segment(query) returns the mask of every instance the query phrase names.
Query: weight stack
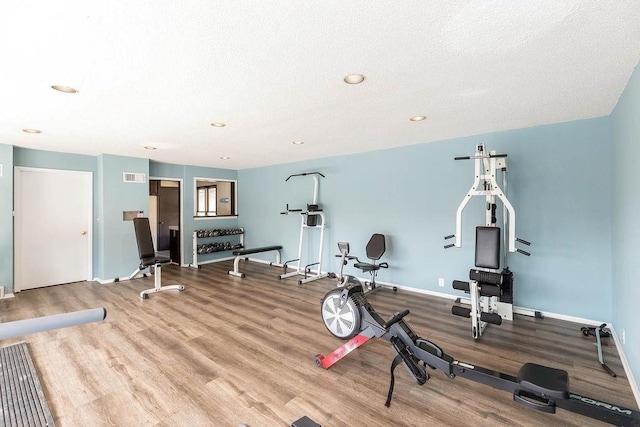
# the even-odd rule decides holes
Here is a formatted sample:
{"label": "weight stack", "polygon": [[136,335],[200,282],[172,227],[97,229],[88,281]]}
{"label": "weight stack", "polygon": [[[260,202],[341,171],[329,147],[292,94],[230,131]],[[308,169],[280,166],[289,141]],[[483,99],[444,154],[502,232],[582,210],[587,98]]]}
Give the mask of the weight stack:
{"label": "weight stack", "polygon": [[503,277],[503,281],[501,287],[502,293],[500,297],[500,302],[506,303],[513,304],[513,272],[506,267],[501,273]]}

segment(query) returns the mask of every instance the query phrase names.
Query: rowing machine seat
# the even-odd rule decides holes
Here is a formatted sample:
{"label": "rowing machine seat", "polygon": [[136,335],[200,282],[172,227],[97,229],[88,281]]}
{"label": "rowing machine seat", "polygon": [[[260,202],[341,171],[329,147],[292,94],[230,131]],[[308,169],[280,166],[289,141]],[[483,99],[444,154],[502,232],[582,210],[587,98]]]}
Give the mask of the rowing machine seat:
{"label": "rowing machine seat", "polygon": [[558,399],[565,399],[569,398],[569,380],[568,373],[564,370],[548,367],[532,363],[526,363],[520,369],[517,375],[518,382],[524,389],[536,393],[541,394],[549,398]]}

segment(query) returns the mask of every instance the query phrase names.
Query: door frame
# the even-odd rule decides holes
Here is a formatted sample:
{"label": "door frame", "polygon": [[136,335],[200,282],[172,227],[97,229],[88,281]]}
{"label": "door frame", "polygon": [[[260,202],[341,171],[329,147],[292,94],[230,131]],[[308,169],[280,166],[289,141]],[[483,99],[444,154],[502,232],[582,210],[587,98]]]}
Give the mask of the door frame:
{"label": "door frame", "polygon": [[[185,257],[184,250],[184,180],[181,178],[165,177],[149,176],[149,181],[153,180],[178,182],[179,188],[180,227],[180,266],[185,266],[184,261]],[[153,225],[155,225],[157,229],[157,223]]]}
{"label": "door frame", "polygon": [[93,198],[93,189],[94,183],[92,171],[83,171],[59,169],[14,166],[14,205],[13,207],[14,225],[13,229],[14,233],[14,292],[19,292],[23,290],[19,286],[19,280],[21,273],[16,267],[21,261],[21,252],[23,243],[20,235],[22,223],[21,217],[16,215],[16,205],[21,205],[22,198],[21,179],[21,173],[26,172],[68,174],[83,175],[90,178],[90,184],[85,195],[89,201],[87,216],[87,262],[87,268],[85,280],[89,281],[93,280]]}

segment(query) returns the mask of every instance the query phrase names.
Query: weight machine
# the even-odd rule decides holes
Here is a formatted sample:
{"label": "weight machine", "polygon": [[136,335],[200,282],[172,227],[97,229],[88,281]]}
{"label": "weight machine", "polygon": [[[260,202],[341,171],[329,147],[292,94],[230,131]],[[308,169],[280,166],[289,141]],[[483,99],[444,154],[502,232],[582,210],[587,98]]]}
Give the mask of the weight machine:
{"label": "weight machine", "polygon": [[528,408],[552,414],[560,408],[602,421],[621,426],[640,426],[640,411],[605,402],[569,391],[569,377],[566,371],[532,363],[525,363],[515,376],[460,361],[447,354],[436,344],[417,335],[403,318],[409,314],[409,310],[395,313],[385,322],[367,300],[362,287],[356,279],[348,278],[346,288],[334,288],[324,296],[321,307],[322,319],[329,332],[336,337],[348,341],[326,356],[316,354],[315,359],[317,366],[327,369],[351,352],[373,338],[382,338],[390,342],[396,356],[391,365],[391,380],[385,406],[390,406],[394,384],[394,369],[401,363],[419,385],[424,385],[430,377],[427,368],[441,371],[451,379],[461,377],[512,393],[514,401]]}
{"label": "weight machine", "polygon": [[[484,196],[486,205],[485,214],[485,227],[476,227],[475,266],[486,270],[471,269],[470,274],[470,282],[453,281],[454,289],[462,290],[470,294],[470,299],[457,298],[456,303],[470,306],[453,305],[452,314],[464,317],[470,317],[472,322],[472,334],[475,339],[479,338],[489,323],[500,325],[503,319],[513,321],[513,274],[507,265],[499,274],[500,262],[500,249],[501,231],[497,224],[497,200],[502,201],[503,209],[502,216],[504,233],[502,237],[504,251],[501,258],[506,266],[508,252],[516,252],[530,257],[529,252],[516,248],[516,242],[530,247],[530,242],[515,237],[516,214],[506,195],[507,183],[506,154],[498,154],[486,151],[483,143],[476,145],[476,151],[474,156],[455,157],[455,160],[474,160],[474,180],[470,189],[461,202],[456,213],[456,233],[445,237],[445,241],[454,238],[454,243],[444,245],[445,249],[462,246],[462,213],[473,196]],[[501,181],[504,191],[499,184],[497,178],[498,172],[501,172]]]}
{"label": "weight machine", "polygon": [[[321,172],[306,172],[304,173],[290,175],[285,181],[289,181],[292,177],[303,176],[311,176],[314,180],[314,189],[312,203],[307,205],[307,210],[297,209],[289,209],[288,203],[285,211],[280,214],[287,215],[290,213],[301,213],[301,226],[299,243],[298,258],[287,261],[283,264],[284,273],[278,276],[278,280],[303,274],[304,278],[298,280],[298,284],[306,283],[326,277],[328,274],[322,272],[323,245],[325,226],[325,218],[321,208],[318,202],[319,177],[325,177]],[[320,230],[320,238],[318,253],[318,261],[313,263],[306,264],[302,270],[301,265],[304,238],[306,229],[311,230],[316,229]],[[287,272],[288,263],[296,262],[295,271]],[[316,273],[311,272],[311,266],[316,266]]]}

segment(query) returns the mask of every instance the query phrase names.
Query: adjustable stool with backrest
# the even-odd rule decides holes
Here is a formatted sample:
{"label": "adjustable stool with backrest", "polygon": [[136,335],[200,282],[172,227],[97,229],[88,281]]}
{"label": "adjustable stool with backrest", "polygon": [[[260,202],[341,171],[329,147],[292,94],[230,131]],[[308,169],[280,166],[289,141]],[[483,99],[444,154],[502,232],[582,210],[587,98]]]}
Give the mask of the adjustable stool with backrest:
{"label": "adjustable stool with backrest", "polygon": [[184,290],[184,285],[175,285],[161,286],[161,265],[171,263],[171,259],[167,257],[157,256],[153,243],[153,239],[148,218],[134,218],[133,220],[140,261],[140,265],[136,271],[130,275],[130,279],[134,278],[142,271],[154,266],[154,288],[143,291],[139,295],[143,299],[148,298],[148,294],[167,290]]}
{"label": "adjustable stool with backrest", "polygon": [[[498,310],[498,304],[500,300],[512,302],[512,292],[513,274],[507,267],[501,273],[495,272],[500,266],[500,227],[478,226],[476,230],[475,266],[481,268],[495,271],[471,269],[469,274],[470,282],[453,280],[453,289],[462,290],[470,294],[470,308],[455,304],[452,308],[452,314],[464,317],[470,317],[472,321],[472,334],[475,339],[479,338],[488,323],[499,325],[503,322]],[[461,303],[460,298],[455,303]]]}
{"label": "adjustable stool with backrest", "polygon": [[356,262],[354,263],[354,267],[371,274],[371,282],[364,282],[370,291],[376,289],[376,284],[375,279],[378,271],[382,268],[388,268],[388,264],[385,262],[378,264],[375,263],[382,257],[386,250],[385,240],[385,236],[381,234],[375,233],[371,237],[366,247],[366,255],[368,259],[372,261],[371,263],[363,262],[356,257]]}

